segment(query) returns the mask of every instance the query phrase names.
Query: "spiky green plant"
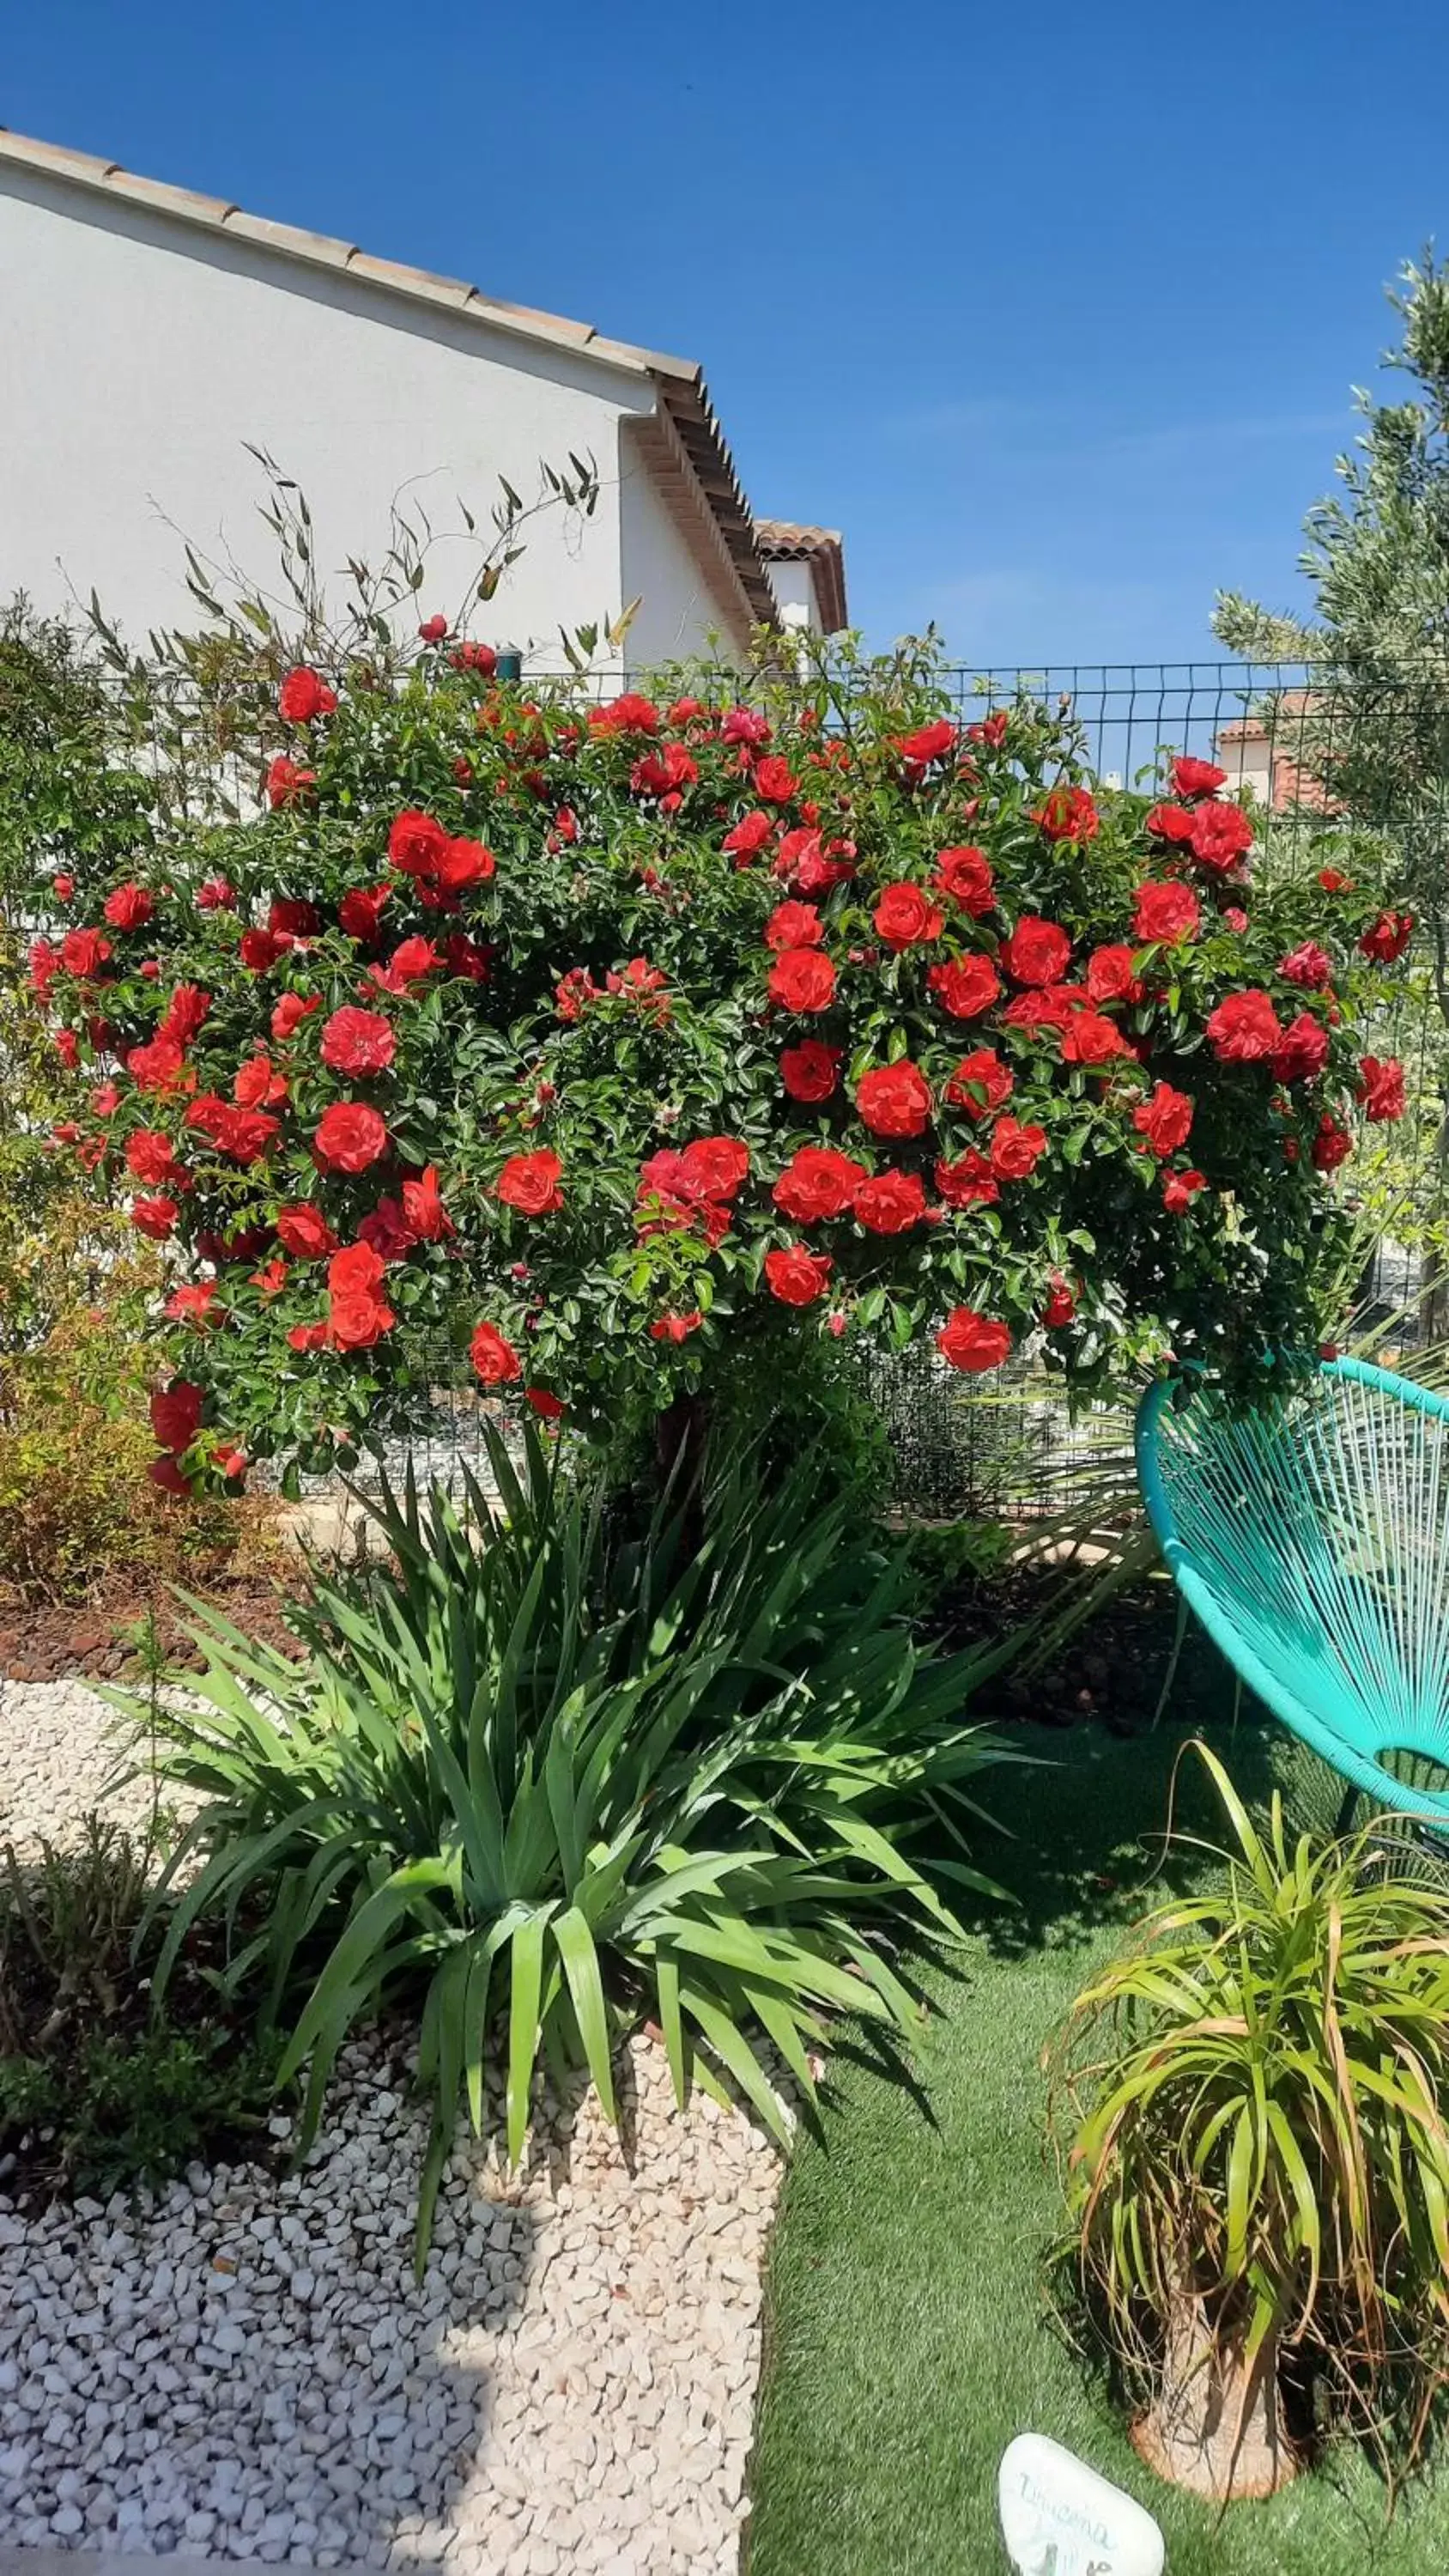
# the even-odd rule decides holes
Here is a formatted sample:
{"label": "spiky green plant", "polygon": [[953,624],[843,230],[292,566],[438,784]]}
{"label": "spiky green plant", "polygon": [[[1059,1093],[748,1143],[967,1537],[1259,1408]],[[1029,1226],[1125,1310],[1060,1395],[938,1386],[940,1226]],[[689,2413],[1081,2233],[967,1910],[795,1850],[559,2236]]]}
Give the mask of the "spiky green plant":
{"label": "spiky green plant", "polygon": [[[963,1716],[973,1689],[1001,1654],[940,1657],[915,1643],[903,1612],[911,1579],[904,1550],[883,1551],[804,1461],[773,1491],[739,1458],[708,1479],[697,1513],[661,1500],[643,1528],[621,1537],[600,1490],[566,1472],[530,1432],[520,1475],[497,1437],[488,1443],[497,1504],[470,1481],[463,1518],[441,1494],[386,1496],[376,1514],[389,1563],[321,1578],[296,1623],[310,1652],[300,1666],[207,1617],[196,1628],[211,1657],[193,1709],[162,1713],[161,1778],[202,1801],[167,1878],[179,1893],[157,1976],[160,1989],[192,1923],[210,1914],[263,1927],[235,1943],[234,1974],[264,1973],[269,2011],[292,2013],[280,2081],[309,2065],[302,2143],[315,2135],[330,2069],[347,2034],[387,2005],[418,2012],[420,2076],[436,2106],[420,2206],[421,2242],[461,2105],[482,2124],[486,2060],[496,2032],[506,2074],[506,2145],[521,2154],[536,2062],[585,2065],[612,2117],[614,2044],[642,2009],[658,2017],[677,2093],[730,2078],[781,2135],[785,2124],[761,2051],[769,2046],[813,2103],[809,2050],[833,2010],[912,2026],[915,2000],[892,1955],[900,1941],[956,1931],[935,1876],[987,1889],[970,1856],[971,1783],[1003,1751]],[[924,1829],[934,1844],[930,1877],[913,1856]]]}
{"label": "spiky green plant", "polygon": [[1391,1872],[1371,1827],[1345,1841],[1290,1840],[1278,1794],[1261,1834],[1215,1756],[1197,1745],[1223,1806],[1230,1837],[1221,1880],[1202,1894],[1165,1904],[1079,1997],[1054,2052],[1052,2118],[1071,2221],[1070,2258],[1115,2354],[1139,2388],[1158,2382],[1174,2310],[1193,2300],[1225,2378],[1251,2371],[1264,2347],[1295,2348],[1323,2374],[1343,2413],[1394,2452],[1414,2456],[1449,2371],[1449,1916],[1441,1891]]}

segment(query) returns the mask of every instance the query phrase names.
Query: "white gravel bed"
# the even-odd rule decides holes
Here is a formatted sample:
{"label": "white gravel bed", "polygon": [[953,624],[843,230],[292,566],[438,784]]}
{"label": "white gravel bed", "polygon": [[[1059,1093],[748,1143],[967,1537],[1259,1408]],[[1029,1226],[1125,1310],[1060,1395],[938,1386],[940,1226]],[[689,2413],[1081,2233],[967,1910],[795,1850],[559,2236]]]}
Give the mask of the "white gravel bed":
{"label": "white gravel bed", "polygon": [[[118,1712],[81,1678],[31,1683],[0,1679],[0,1845],[11,1841],[22,1858],[35,1852],[43,1835],[60,1848],[75,1845],[85,1815],[101,1806],[103,1786],[121,1766],[127,1750],[127,1729]],[[153,1806],[148,1782],[138,1779],[104,1805],[106,1816],[143,1831]]]}
{"label": "white gravel bed", "polygon": [[[699,2095],[677,2113],[662,2049],[641,2034],[621,2062],[622,2144],[588,2091],[566,2112],[542,2102],[526,2168],[513,2178],[473,2140],[462,2137],[441,2195],[423,2284],[411,2268],[415,2187],[426,2129],[401,2066],[374,2041],[350,2051],[335,2082],[321,2137],[304,2171],[195,2167],[163,2193],[19,2214],[0,2186],[0,2542],[332,2566],[350,2562],[478,2576],[726,2576],[737,2568],[759,2351],[760,2268],[780,2175],[777,2152],[749,2121]],[[70,1841],[115,1766],[114,1715],[84,1683],[0,1684],[0,1839]],[[143,1823],[149,1794],[137,1783],[125,1814]]]}

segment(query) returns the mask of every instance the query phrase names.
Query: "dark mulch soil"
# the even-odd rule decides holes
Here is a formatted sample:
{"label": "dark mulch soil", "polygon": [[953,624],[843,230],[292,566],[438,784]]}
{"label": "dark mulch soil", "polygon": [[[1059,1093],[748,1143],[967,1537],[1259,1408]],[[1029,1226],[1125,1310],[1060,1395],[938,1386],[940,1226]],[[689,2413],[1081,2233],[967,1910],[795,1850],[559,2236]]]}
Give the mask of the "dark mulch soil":
{"label": "dark mulch soil", "polygon": [[[975,1712],[993,1722],[1028,1721],[1061,1727],[1097,1722],[1119,1735],[1135,1734],[1153,1723],[1171,1663],[1178,1620],[1177,1594],[1164,1577],[1133,1584],[1104,1605],[1040,1671],[1024,1676],[1007,1670],[984,1687]],[[1063,1606],[1063,1577],[1056,1569],[1011,1577],[966,1577],[942,1590],[931,1625],[944,1644],[963,1648],[993,1642],[1036,1617],[1048,1624]],[[1222,1656],[1195,1622],[1188,1622],[1172,1686],[1173,1722],[1193,1729],[1232,1714],[1235,1679]]]}
{"label": "dark mulch soil", "polygon": [[[119,1576],[84,1604],[22,1605],[0,1596],[0,1678],[31,1682],[89,1675],[112,1679],[135,1668],[135,1625],[152,1612],[163,1649],[169,1661],[182,1669],[200,1669],[205,1660],[188,1635],[188,1613],[168,1586],[137,1584]],[[282,1616],[282,1583],[302,1581],[300,1565],[295,1576],[198,1576],[188,1589],[254,1641],[289,1651],[295,1647]]]}

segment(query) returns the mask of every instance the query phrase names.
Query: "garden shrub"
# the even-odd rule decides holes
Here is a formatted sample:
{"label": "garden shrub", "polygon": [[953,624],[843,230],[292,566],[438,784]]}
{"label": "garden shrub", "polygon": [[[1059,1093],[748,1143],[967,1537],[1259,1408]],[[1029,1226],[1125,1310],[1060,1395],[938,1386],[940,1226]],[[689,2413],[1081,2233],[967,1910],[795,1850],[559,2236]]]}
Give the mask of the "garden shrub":
{"label": "garden shrub", "polygon": [[107,2197],[118,2188],[163,2180],[200,2155],[236,2147],[262,2128],[273,2091],[277,2054],[223,2009],[195,1945],[170,1983],[165,2014],[153,2009],[148,1977],[161,1927],[147,1924],[158,1844],[155,1832],[137,1836],[92,1814],[72,1850],[44,1844],[34,1859],[7,1849],[0,1864],[0,2154],[15,2159],[7,2189],[12,2195],[66,2189]]}
{"label": "garden shrub", "polygon": [[1158,796],[1091,783],[1069,717],[1023,698],[962,725],[925,647],[874,665],[824,648],[746,682],[708,669],[608,699],[498,686],[491,653],[427,620],[411,657],[378,642],[327,677],[303,663],[252,703],[257,809],[190,822],[174,799],[152,844],[38,876],[34,992],[85,1088],[66,1133],[175,1266],[157,1478],[175,1489],[268,1455],[321,1468],[416,1414],[430,1380],[466,1348],[485,1387],[596,1430],[755,1382],[779,1389],[833,1340],[898,1348],[927,1333],[952,1367],[984,1373],[1032,1336],[1077,1379],[1173,1350],[1240,1372],[1317,1336],[1319,1272],[1339,1233],[1331,1174],[1352,1153],[1352,1111],[1390,1120],[1403,1104],[1398,1065],[1361,1058],[1356,1023],[1407,934],[1368,879],[1254,882],[1251,823],[1207,763],[1180,760]]}
{"label": "garden shrub", "polygon": [[257,1504],[216,1493],[197,1494],[180,1514],[147,1476],[156,1448],[147,1408],[158,1352],[133,1321],[141,1290],[123,1263],[108,1284],[106,1305],[76,1307],[54,1324],[40,1347],[0,1359],[0,1600],[8,1593],[32,1603],[79,1600],[118,1576],[128,1584],[197,1579],[237,1559],[264,1560]]}
{"label": "garden shrub", "polygon": [[975,1783],[1003,1751],[963,1713],[999,1654],[941,1655],[913,1640],[905,1613],[913,1583],[903,1550],[881,1548],[808,1460],[771,1485],[749,1459],[708,1466],[693,1548],[675,1497],[658,1498],[643,1528],[619,1529],[604,1480],[570,1475],[530,1427],[520,1484],[498,1434],[488,1444],[501,1510],[471,1486],[472,1536],[440,1494],[379,1510],[390,1561],[319,1579],[294,1624],[313,1652],[300,1667],[206,1621],[212,1668],[195,1684],[199,1712],[157,1710],[159,1777],[203,1801],[178,1850],[177,1869],[200,1864],[181,1895],[156,1977],[159,1994],[190,1924],[243,1910],[266,1926],[239,1954],[287,2007],[283,2075],[309,2070],[303,2144],[315,2129],[336,2052],[355,2023],[395,2005],[417,2016],[420,2076],[436,2111],[420,2212],[421,2237],[460,2109],[482,2123],[484,2055],[499,2024],[509,2154],[521,2154],[536,2062],[586,2067],[612,2117],[615,2041],[645,2008],[660,2024],[678,2096],[729,2079],[778,2132],[783,2122],[762,2051],[778,2053],[808,2106],[822,2015],[847,2011],[912,2033],[918,2011],[895,1950],[955,1931],[937,1882],[988,1888],[972,1859]]}

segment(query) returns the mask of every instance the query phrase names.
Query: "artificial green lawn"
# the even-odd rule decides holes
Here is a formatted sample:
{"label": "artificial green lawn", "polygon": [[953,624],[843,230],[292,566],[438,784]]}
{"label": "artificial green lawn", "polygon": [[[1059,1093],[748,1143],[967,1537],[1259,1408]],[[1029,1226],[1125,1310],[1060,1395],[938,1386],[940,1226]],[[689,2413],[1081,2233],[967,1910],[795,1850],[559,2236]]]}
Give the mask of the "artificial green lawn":
{"label": "artificial green lawn", "polygon": [[[1412,2482],[1387,2520],[1383,2487],[1360,2458],[1340,2451],[1269,2503],[1235,2506],[1222,2518],[1155,2480],[1139,2463],[1098,2386],[1046,2319],[1039,2261],[1060,2209],[1042,2146],[1040,2048],[1092,1967],[1143,1909],[1142,1883],[1156,1858],[1141,1839],[1162,1832],[1179,1735],[1166,1727],[1124,1742],[1095,1727],[1012,1735],[1055,1767],[990,1775],[982,1799],[1018,1838],[982,1858],[1022,1899],[1015,1913],[981,1914],[957,1976],[932,1980],[939,2011],[911,2069],[915,2091],[850,2052],[835,2059],[824,2150],[807,2139],[786,2178],[771,2265],[767,2352],[753,2465],[748,2576],[988,2576],[1008,2568],[996,2518],[995,2473],[1007,2440],[1028,2428],[1061,2439],[1147,2504],[1165,2530],[1168,2576],[1435,2576],[1449,2567],[1449,2473]],[[1336,1793],[1328,1774],[1279,1731],[1247,1719],[1212,1736],[1241,1789],[1257,1805],[1277,1778],[1300,1820],[1331,1819]],[[1191,1760],[1179,1776],[1178,1821],[1213,1830],[1199,1767]],[[1186,1882],[1200,1864],[1183,1855],[1147,1893],[1147,1902]]]}

